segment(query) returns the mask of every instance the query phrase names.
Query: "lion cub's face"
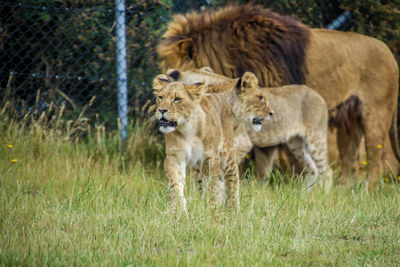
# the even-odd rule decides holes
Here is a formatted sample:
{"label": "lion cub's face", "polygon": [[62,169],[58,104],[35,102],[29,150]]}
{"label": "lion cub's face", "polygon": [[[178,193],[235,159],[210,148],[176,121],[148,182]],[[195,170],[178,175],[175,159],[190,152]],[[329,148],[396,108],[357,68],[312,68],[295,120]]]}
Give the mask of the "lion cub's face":
{"label": "lion cub's face", "polygon": [[200,99],[203,94],[204,84],[198,84],[188,85],[181,82],[172,82],[169,77],[163,74],[156,77],[153,81],[153,91],[156,98],[156,108],[155,119],[160,122],[160,126],[159,130],[164,133],[169,133],[175,131],[177,127],[189,121],[195,109],[194,107],[199,104]]}
{"label": "lion cub's face", "polygon": [[260,131],[262,127],[263,120],[269,120],[274,113],[271,109],[269,105],[266,97],[264,93],[258,85],[258,80],[254,74],[250,72],[246,72],[239,80],[237,85],[238,89],[238,93],[241,100],[243,106],[244,116],[245,120],[247,117],[249,121],[255,131]]}

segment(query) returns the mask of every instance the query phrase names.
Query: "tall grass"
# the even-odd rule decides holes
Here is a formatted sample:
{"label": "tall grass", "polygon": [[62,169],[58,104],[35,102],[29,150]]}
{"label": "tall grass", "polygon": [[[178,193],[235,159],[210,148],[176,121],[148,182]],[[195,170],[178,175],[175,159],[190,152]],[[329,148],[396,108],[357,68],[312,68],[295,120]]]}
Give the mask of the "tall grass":
{"label": "tall grass", "polygon": [[[73,265],[130,266],[142,265],[157,266],[187,266],[318,265],[367,265],[400,266],[400,203],[399,186],[385,182],[378,191],[370,194],[356,188],[335,187],[329,195],[318,189],[306,194],[292,178],[276,176],[273,185],[260,184],[250,178],[241,180],[241,208],[237,212],[225,209],[210,210],[205,199],[197,192],[194,181],[188,179],[186,193],[188,200],[188,216],[180,215],[169,212],[166,182],[161,168],[164,152],[162,143],[149,133],[148,124],[131,125],[129,141],[120,145],[117,133],[107,133],[100,124],[89,129],[84,119],[77,123],[64,120],[60,110],[55,111],[52,118],[40,118],[40,114],[33,120],[14,120],[3,111],[0,120],[0,265],[6,266],[21,265],[36,265],[69,266]],[[81,133],[86,133],[84,143]],[[55,122],[49,125],[51,119]]]}

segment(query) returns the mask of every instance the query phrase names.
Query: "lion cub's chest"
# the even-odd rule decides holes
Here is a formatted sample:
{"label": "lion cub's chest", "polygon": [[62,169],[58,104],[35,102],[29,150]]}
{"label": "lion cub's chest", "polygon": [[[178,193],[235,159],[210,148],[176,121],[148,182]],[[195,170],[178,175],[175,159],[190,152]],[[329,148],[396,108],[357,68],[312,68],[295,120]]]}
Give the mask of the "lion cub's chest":
{"label": "lion cub's chest", "polygon": [[189,165],[195,165],[201,163],[204,159],[204,149],[202,141],[197,137],[192,137],[188,139],[187,139],[184,146],[186,161],[187,161]]}

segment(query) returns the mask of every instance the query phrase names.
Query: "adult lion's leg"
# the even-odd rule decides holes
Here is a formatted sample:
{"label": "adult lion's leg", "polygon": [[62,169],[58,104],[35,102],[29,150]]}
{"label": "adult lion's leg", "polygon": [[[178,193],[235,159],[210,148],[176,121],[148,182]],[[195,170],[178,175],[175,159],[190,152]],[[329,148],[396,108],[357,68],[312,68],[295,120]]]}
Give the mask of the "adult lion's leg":
{"label": "adult lion's leg", "polygon": [[353,176],[356,172],[358,168],[358,155],[360,143],[363,135],[362,128],[357,123],[353,128],[352,133],[349,133],[347,129],[342,127],[337,127],[337,142],[339,151],[341,170],[341,177],[339,180],[339,184],[347,184],[351,181]]}
{"label": "adult lion's leg", "polygon": [[358,96],[353,95],[349,97],[335,109],[334,124],[337,128],[337,141],[339,153],[341,169],[341,178],[338,183],[347,184],[351,179],[357,169],[359,147],[363,133],[362,118],[362,112],[364,104]]}
{"label": "adult lion's leg", "polygon": [[365,139],[367,158],[367,163],[368,177],[367,181],[368,183],[368,187],[371,188],[375,186],[383,174],[383,170],[382,161],[383,151],[382,147],[385,142],[386,132],[390,131],[389,130],[389,125],[383,125],[382,119],[372,115],[366,117],[363,121],[365,135]]}
{"label": "adult lion's leg", "polygon": [[339,166],[339,155],[337,139],[337,128],[333,126],[329,125],[328,129],[327,138],[328,150],[328,154],[329,164],[334,167]]}
{"label": "adult lion's leg", "polygon": [[273,147],[266,147],[262,148],[256,147],[254,148],[257,177],[258,180],[261,181],[265,179],[267,171],[271,171],[273,167],[274,159],[277,151],[277,147],[275,146]]}

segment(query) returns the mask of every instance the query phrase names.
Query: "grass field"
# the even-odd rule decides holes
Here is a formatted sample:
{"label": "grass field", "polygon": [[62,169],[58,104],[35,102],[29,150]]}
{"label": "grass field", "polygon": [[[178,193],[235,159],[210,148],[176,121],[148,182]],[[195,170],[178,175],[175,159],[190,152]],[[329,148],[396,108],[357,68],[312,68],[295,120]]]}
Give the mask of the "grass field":
{"label": "grass field", "polygon": [[188,216],[169,213],[166,181],[162,172],[163,147],[157,139],[146,135],[143,129],[136,127],[131,129],[131,135],[124,152],[120,153],[118,138],[104,134],[99,127],[89,140],[83,143],[73,138],[73,130],[63,131],[54,122],[52,128],[44,127],[50,123],[17,123],[3,117],[0,122],[0,265],[53,266],[89,265],[112,266],[248,266],[323,265],[346,266],[400,266],[400,186],[395,183],[383,183],[377,192],[369,194],[358,188],[335,187],[328,195],[318,189],[309,193],[303,192],[297,182],[285,182],[278,176],[272,185],[256,183],[251,177],[241,181],[241,207],[239,212],[224,209],[210,210],[190,179],[187,182]]}

